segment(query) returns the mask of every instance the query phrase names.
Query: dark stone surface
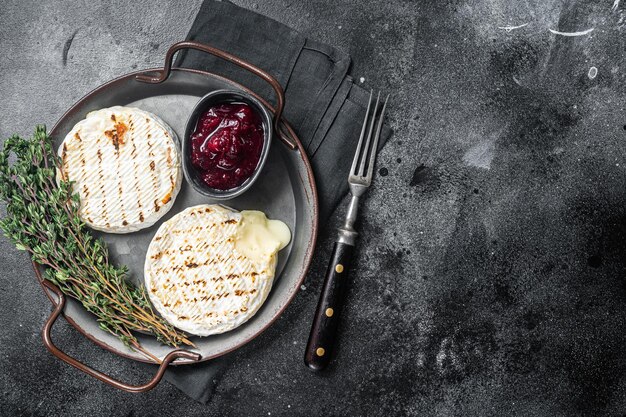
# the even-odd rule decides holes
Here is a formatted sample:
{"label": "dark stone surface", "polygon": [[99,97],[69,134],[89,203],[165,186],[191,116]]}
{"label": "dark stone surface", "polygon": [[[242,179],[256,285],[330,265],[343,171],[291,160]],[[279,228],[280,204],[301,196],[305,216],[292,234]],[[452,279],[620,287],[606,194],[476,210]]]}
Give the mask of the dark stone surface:
{"label": "dark stone surface", "polygon": [[[331,0],[258,2],[237,2],[295,27],[311,37],[338,46],[354,56],[353,74],[364,83],[393,93],[389,119],[396,133],[379,157],[380,172],[364,206],[356,267],[343,322],[339,358],[325,375],[313,375],[302,365],[303,350],[332,242],[324,237],[304,288],[280,320],[256,340],[234,354],[210,405],[194,404],[167,382],[143,396],[120,393],[55,360],[44,348],[38,335],[50,307],[33,278],[26,260],[2,238],[0,254],[0,414],[122,416],[181,415],[369,415],[617,416],[626,413],[626,308],[624,282],[626,270],[626,97],[624,89],[625,7],[620,1],[587,2],[480,0],[422,1]],[[0,130],[2,138],[12,133],[28,134],[36,123],[52,124],[70,104],[94,87],[118,75],[159,64],[168,45],[184,37],[199,2],[83,2],[57,1],[40,4],[4,0],[0,17],[0,90],[3,103]],[[131,362],[113,357],[87,341],[62,322],[54,333],[65,349],[98,368],[138,382],[144,374]],[[577,31],[595,28],[586,36],[568,37],[551,34],[548,30]],[[509,31],[498,27],[526,25]]]}

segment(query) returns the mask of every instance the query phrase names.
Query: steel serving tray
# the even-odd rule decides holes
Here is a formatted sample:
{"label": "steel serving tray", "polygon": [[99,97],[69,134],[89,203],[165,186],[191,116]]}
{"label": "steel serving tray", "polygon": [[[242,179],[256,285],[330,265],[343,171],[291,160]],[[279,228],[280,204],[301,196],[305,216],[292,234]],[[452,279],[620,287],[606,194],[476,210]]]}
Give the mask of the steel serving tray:
{"label": "steel serving tray", "polygon": [[[60,144],[67,133],[91,111],[116,105],[133,106],[155,113],[171,126],[180,139],[184,141],[185,125],[189,114],[200,97],[211,91],[226,88],[248,92],[260,100],[274,115],[275,139],[262,174],[249,191],[225,203],[232,208],[262,210],[271,218],[280,219],[289,225],[293,235],[291,244],[279,254],[279,260],[273,287],[264,305],[246,324],[224,334],[206,337],[191,337],[197,348],[175,349],[160,343],[149,335],[137,334],[138,339],[145,352],[130,349],[114,336],[100,329],[93,315],[85,310],[76,300],[63,296],[55,286],[42,278],[42,267],[34,264],[36,275],[55,307],[43,330],[44,343],[55,356],[75,367],[115,387],[132,392],[146,391],[157,385],[168,365],[191,364],[217,357],[240,347],[260,334],[274,322],[294,297],[303,281],[313,254],[317,234],[318,218],[318,202],[312,170],[302,145],[291,127],[281,117],[284,101],[283,90],[275,79],[260,69],[230,54],[207,45],[187,41],[175,44],[167,52],[164,68],[134,72],[115,79],[90,92],[65,113],[50,132],[56,146]],[[100,346],[116,354],[139,361],[161,364],[156,374],[147,384],[135,386],[118,381],[70,357],[53,344],[50,334],[53,323],[61,313],[80,332]],[[198,193],[190,184],[184,182],[171,210],[157,224],[138,232],[122,235],[98,233],[108,244],[112,261],[128,265],[130,278],[137,284],[142,284],[145,255],[150,241],[162,223],[189,206],[206,203],[219,203]],[[229,61],[254,73],[268,82],[277,94],[275,106],[240,84],[222,76],[203,71],[170,67],[176,50],[191,48],[209,53]]]}

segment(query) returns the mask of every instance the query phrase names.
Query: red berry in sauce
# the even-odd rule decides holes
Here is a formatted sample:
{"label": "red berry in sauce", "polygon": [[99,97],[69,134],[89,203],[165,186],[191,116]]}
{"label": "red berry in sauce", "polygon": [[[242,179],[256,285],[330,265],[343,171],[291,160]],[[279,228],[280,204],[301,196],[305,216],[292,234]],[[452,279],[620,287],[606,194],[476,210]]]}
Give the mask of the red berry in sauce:
{"label": "red berry in sauce", "polygon": [[263,146],[264,136],[262,121],[258,113],[245,103],[227,103],[212,106],[202,114],[191,137],[191,161],[193,166],[198,172],[201,178],[209,187],[220,190],[228,190],[237,187],[251,177],[258,164]]}

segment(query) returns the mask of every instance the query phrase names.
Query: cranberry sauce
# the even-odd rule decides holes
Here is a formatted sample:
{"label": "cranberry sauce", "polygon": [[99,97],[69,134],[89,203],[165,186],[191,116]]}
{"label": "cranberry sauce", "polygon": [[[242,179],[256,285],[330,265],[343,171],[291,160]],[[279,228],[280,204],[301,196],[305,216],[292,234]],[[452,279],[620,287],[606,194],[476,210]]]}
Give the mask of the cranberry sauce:
{"label": "cranberry sauce", "polygon": [[191,137],[191,162],[204,182],[211,188],[221,190],[229,190],[239,186],[252,176],[258,164],[263,147],[264,139],[264,131],[261,118],[257,112],[246,103],[225,103],[212,106],[202,114]]}

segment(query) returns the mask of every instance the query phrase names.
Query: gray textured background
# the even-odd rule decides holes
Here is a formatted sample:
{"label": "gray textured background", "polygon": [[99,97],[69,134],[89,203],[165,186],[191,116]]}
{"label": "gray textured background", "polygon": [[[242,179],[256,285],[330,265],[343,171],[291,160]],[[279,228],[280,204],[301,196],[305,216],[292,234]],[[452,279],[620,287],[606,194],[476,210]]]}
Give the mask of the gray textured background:
{"label": "gray textured background", "polygon": [[[333,0],[257,2],[238,0],[238,4],[261,12],[352,54],[354,77],[393,93],[389,120],[396,133],[379,157],[380,171],[363,213],[361,245],[343,324],[339,359],[325,375],[312,375],[302,364],[303,351],[331,242],[324,238],[304,288],[280,320],[259,338],[229,357],[230,364],[209,406],[195,404],[166,382],[144,395],[130,395],[112,389],[54,359],[42,346],[39,333],[50,309],[23,256],[0,239],[0,414],[123,416],[176,415],[447,415],[602,415],[617,416],[626,413],[626,336],[625,269],[626,197],[625,26],[626,6],[614,1],[491,0],[411,1]],[[36,123],[52,124],[75,101],[101,83],[132,70],[159,65],[169,44],[184,38],[200,2],[145,1],[141,2],[72,1],[22,2],[5,0],[0,8],[0,58],[1,138],[13,133],[29,134]],[[139,382],[144,375],[132,362],[113,357],[86,340],[62,322],[54,334],[64,348],[99,369]],[[595,28],[587,37],[553,36],[548,28],[573,31]],[[525,27],[509,31],[498,28],[529,23]],[[597,67],[597,77],[589,78],[590,67]]]}

